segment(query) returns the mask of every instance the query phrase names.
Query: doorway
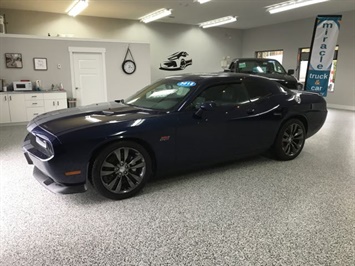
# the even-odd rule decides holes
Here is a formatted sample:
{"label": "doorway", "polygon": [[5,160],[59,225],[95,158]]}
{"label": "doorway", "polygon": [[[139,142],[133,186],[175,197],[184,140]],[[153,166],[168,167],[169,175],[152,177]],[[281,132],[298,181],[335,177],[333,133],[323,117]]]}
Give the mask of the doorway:
{"label": "doorway", "polygon": [[95,103],[106,102],[107,100],[106,72],[105,63],[105,48],[74,47],[69,47],[72,82],[72,92],[73,98],[76,98],[77,107]]}

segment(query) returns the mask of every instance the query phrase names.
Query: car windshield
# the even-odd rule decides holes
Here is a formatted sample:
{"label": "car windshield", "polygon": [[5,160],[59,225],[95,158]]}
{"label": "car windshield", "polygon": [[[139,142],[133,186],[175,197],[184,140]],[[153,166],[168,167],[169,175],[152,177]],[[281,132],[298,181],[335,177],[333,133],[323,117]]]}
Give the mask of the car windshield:
{"label": "car windshield", "polygon": [[247,60],[243,61],[238,61],[237,64],[238,72],[243,73],[268,74],[272,74],[276,73],[281,74],[286,74],[286,72],[282,65],[277,61],[273,60],[263,61],[254,60],[256,61],[250,60]]}
{"label": "car windshield", "polygon": [[127,104],[139,107],[151,109],[164,110],[169,110],[181,103],[184,99],[196,85],[196,83],[192,81],[184,81],[178,80],[164,79],[147,87],[123,101]]}

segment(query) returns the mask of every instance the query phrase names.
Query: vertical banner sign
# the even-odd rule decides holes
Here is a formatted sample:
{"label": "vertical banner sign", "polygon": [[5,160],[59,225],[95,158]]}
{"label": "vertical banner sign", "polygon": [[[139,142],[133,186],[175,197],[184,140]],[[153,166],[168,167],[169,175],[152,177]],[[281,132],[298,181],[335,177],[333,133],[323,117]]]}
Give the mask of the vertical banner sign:
{"label": "vertical banner sign", "polygon": [[305,89],[308,91],[320,93],[324,98],[327,94],[329,78],[335,49],[337,42],[338,35],[340,28],[340,24],[342,17],[341,15],[320,15],[316,18],[310,54],[310,58],[307,70],[305,85]]}

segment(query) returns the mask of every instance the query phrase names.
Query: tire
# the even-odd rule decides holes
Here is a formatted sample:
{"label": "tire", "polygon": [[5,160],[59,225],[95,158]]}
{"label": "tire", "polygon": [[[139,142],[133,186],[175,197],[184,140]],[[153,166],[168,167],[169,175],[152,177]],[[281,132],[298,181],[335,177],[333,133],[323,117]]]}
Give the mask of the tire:
{"label": "tire", "polygon": [[276,159],[285,161],[287,160],[291,160],[297,157],[301,152],[304,146],[306,135],[304,124],[300,120],[296,119],[291,119],[284,124],[280,129],[277,135],[273,148],[273,153]]}
{"label": "tire", "polygon": [[184,59],[182,59],[180,63],[180,68],[181,70],[185,69],[186,65],[186,63]]}
{"label": "tire", "polygon": [[102,195],[110,199],[119,200],[131,197],[138,193],[143,187],[152,174],[152,161],[150,156],[146,150],[140,145],[131,141],[120,141],[122,142],[117,142],[103,149],[94,160],[92,171],[92,182],[95,189]]}

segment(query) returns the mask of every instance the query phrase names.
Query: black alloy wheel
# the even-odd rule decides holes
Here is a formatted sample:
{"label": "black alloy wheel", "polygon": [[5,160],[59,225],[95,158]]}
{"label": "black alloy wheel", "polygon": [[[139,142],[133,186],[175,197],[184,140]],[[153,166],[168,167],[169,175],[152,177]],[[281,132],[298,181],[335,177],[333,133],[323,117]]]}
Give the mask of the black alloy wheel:
{"label": "black alloy wheel", "polygon": [[291,160],[295,158],[299,155],[302,150],[304,146],[306,135],[305,127],[301,121],[297,119],[291,119],[283,125],[278,133],[273,149],[276,159],[283,160]]}
{"label": "black alloy wheel", "polygon": [[123,141],[121,142],[117,142],[103,149],[94,161],[92,175],[92,183],[96,190],[105,197],[116,200],[124,199],[132,196],[139,192],[144,186],[146,182],[152,174],[152,164],[151,159],[147,151],[140,145],[134,142],[128,141]]}

